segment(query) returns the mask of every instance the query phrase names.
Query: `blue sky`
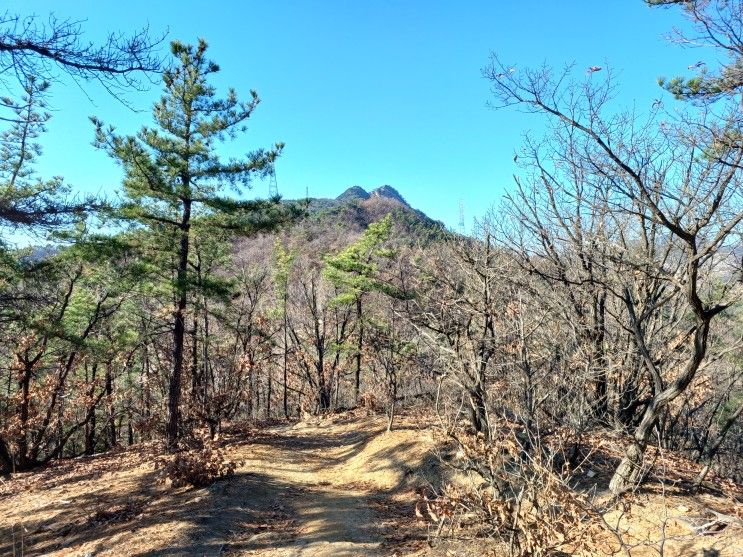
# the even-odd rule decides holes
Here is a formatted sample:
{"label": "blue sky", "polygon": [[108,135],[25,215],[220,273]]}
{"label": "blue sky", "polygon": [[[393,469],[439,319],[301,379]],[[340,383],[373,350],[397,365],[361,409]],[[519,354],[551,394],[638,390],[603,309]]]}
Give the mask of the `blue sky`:
{"label": "blue sky", "polygon": [[[313,197],[334,197],[353,184],[371,188],[390,183],[414,206],[453,227],[457,225],[460,199],[464,204],[467,221],[486,212],[513,185],[513,154],[526,130],[539,132],[540,120],[515,111],[488,109],[489,86],[479,73],[493,51],[516,68],[546,63],[557,66],[575,61],[577,78],[591,65],[613,66],[621,84],[619,103],[645,109],[661,96],[669,107],[675,102],[656,85],[658,75],[690,74],[686,67],[704,56],[668,43],[664,34],[684,22],[678,10],[650,9],[640,0],[515,0],[468,2],[368,0],[264,1],[129,0],[125,2],[78,0],[73,2],[14,0],[5,3],[10,11],[82,19],[89,39],[98,40],[111,31],[125,31],[148,25],[154,33],[168,31],[168,38],[192,42],[201,36],[209,42],[212,59],[220,64],[219,87],[234,86],[240,94],[256,88],[263,101],[251,120],[249,132],[223,151],[229,155],[281,141],[287,146],[276,167],[279,189],[285,198],[303,197],[306,188]],[[122,174],[109,158],[92,147],[93,129],[87,118],[93,114],[129,133],[150,122],[149,108],[160,92],[158,83],[147,92],[128,95],[128,101],[142,112],[132,112],[91,84],[83,93],[75,85],[63,81],[54,85],[52,103],[54,110],[39,167],[41,176],[62,175],[78,192],[115,192]],[[267,196],[268,183],[255,182],[253,195]]]}

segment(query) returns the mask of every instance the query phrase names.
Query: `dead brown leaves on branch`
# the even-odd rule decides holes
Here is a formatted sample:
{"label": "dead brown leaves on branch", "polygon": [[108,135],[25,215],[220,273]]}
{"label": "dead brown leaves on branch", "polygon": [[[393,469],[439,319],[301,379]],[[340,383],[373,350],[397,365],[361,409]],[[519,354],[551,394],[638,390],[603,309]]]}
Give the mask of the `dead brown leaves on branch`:
{"label": "dead brown leaves on branch", "polygon": [[559,435],[554,435],[556,447],[543,446],[536,440],[526,443],[523,431],[505,421],[495,428],[490,441],[480,434],[475,435],[462,431],[451,432],[458,448],[451,464],[468,475],[468,481],[459,481],[448,484],[438,493],[421,493],[415,509],[417,518],[436,524],[436,536],[458,528],[478,535],[498,539],[511,556],[535,557],[560,554],[581,555],[612,554],[619,551],[619,544],[586,494],[576,490],[570,485],[571,475],[564,458],[564,448],[571,443]]}
{"label": "dead brown leaves on branch", "polygon": [[232,476],[237,468],[244,463],[227,460],[223,450],[219,445],[219,439],[202,436],[182,441],[182,449],[173,455],[163,454],[156,456],[154,461],[155,469],[159,471],[159,482],[169,482],[172,487],[176,488],[185,486],[202,487],[209,485],[220,479]]}

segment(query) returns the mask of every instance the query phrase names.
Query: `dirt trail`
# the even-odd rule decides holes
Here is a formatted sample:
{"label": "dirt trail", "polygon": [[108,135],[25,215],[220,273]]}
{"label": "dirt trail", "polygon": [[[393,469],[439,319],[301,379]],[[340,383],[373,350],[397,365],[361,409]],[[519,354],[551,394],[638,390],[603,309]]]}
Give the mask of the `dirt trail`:
{"label": "dirt trail", "polygon": [[287,424],[226,436],[225,458],[242,462],[233,476],[201,489],[171,487],[157,482],[151,459],[137,450],[65,461],[38,472],[17,475],[10,483],[0,485],[0,555],[97,556],[211,556],[234,555],[280,557],[369,556],[393,554],[389,540],[423,543],[425,530],[419,535],[401,534],[400,522],[410,522],[412,498],[411,471],[420,469],[430,447],[428,434],[412,424],[387,434],[383,417],[351,417]]}
{"label": "dirt trail", "polygon": [[[201,529],[208,541],[195,539],[194,549],[197,554],[206,554],[219,544],[223,553],[238,552],[243,555],[290,556],[332,556],[381,555],[382,532],[373,507],[374,485],[349,484],[344,465],[368,443],[380,431],[345,431],[341,433],[318,426],[301,425],[274,429],[261,442],[250,444],[234,456],[246,459],[243,467],[256,481],[241,486],[241,477],[216,485],[221,492],[215,498],[216,504],[206,521],[209,527]],[[248,529],[241,531],[220,532],[218,523],[224,524],[223,517],[239,508],[246,510],[246,518],[265,517],[268,521],[257,525],[261,531],[253,533]]]}
{"label": "dirt trail", "polygon": [[[33,556],[119,557],[228,556],[306,557],[404,555],[434,557],[453,555],[497,555],[501,546],[491,539],[458,537],[436,540],[432,548],[427,542],[428,524],[415,519],[416,488],[444,480],[440,463],[433,452],[434,432],[418,416],[401,418],[395,431],[386,433],[384,417],[347,414],[309,422],[234,430],[222,438],[226,459],[243,462],[232,476],[204,488],[176,488],[159,482],[147,445],[85,458],[63,460],[41,470],[14,475],[10,481],[0,481],[0,555]],[[693,497],[655,492],[650,487],[629,507],[618,510],[628,541],[637,545],[632,556],[657,555],[657,537],[664,534],[666,555],[743,555],[740,528],[731,527],[711,536],[695,536],[683,520],[708,507],[732,514],[738,504],[727,496],[700,495]],[[610,512],[606,520],[619,521]]]}

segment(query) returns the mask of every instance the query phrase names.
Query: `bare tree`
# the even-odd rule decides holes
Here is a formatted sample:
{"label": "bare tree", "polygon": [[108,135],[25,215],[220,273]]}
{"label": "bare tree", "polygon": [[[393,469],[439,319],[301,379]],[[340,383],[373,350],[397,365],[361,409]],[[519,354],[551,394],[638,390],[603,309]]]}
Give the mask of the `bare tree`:
{"label": "bare tree", "polygon": [[[668,289],[638,314],[636,293],[627,285],[615,293],[627,306],[627,326],[633,333],[635,345],[653,389],[625,457],[611,482],[611,489],[618,494],[641,479],[643,455],[653,429],[667,406],[689,387],[707,356],[709,330],[713,319],[738,299],[733,280],[711,289],[714,270],[721,264],[743,217],[740,201],[741,179],[739,171],[743,149],[725,140],[740,118],[735,108],[720,120],[706,111],[686,117],[674,125],[651,118],[643,123],[632,113],[609,114],[608,107],[613,85],[610,77],[598,85],[590,77],[582,84],[570,82],[569,70],[554,75],[548,68],[511,73],[495,56],[484,74],[490,80],[499,106],[516,106],[544,115],[564,134],[575,134],[581,137],[580,168],[605,180],[608,186],[605,196],[608,209],[619,218],[635,217],[640,225],[623,233],[633,232],[638,241],[657,228],[672,238],[676,249],[661,254],[651,250],[643,255],[652,259],[637,264],[621,244],[614,247],[616,257],[626,268],[641,272],[651,266],[655,275],[666,282]],[[688,328],[682,338],[684,358],[680,368],[659,368],[657,357],[649,352],[645,326],[648,320],[677,295],[683,297]]]}
{"label": "bare tree", "polygon": [[347,359],[345,347],[349,339],[352,326],[352,309],[331,302],[337,291],[323,279],[322,270],[319,264],[305,259],[297,262],[295,270],[297,277],[290,289],[290,311],[288,320],[289,334],[292,343],[296,366],[303,380],[310,388],[313,398],[313,410],[324,412],[330,410],[333,400],[333,391],[339,389],[344,365]]}
{"label": "bare tree", "polygon": [[0,18],[0,79],[9,85],[8,79],[17,79],[22,85],[32,78],[41,81],[53,80],[61,71],[77,81],[95,81],[117,97],[127,89],[140,88],[145,84],[147,74],[159,72],[163,61],[156,54],[156,49],[163,40],[163,36],[152,37],[147,27],[132,34],[112,33],[99,45],[84,39],[82,22],[69,19],[60,19],[52,14],[45,19],[35,15],[24,16],[7,10]]}
{"label": "bare tree", "polygon": [[474,239],[455,238],[435,249],[433,256],[421,257],[415,303],[410,306],[410,316],[424,342],[441,355],[442,375],[460,388],[465,397],[471,424],[474,430],[486,436],[490,434],[488,410],[488,384],[492,379],[492,359],[496,356],[500,334],[496,329],[495,315],[501,310],[502,299],[497,294],[497,285],[500,275],[490,233],[486,232],[482,242]]}

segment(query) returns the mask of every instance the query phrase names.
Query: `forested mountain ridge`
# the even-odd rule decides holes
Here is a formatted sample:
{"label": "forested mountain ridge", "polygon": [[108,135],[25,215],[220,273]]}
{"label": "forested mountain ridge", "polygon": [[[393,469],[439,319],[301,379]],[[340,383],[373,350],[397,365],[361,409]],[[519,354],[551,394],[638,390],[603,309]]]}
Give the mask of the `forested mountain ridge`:
{"label": "forested mountain ridge", "polygon": [[312,198],[289,201],[305,208],[309,219],[324,225],[343,226],[355,231],[363,230],[370,224],[382,218],[389,213],[393,213],[395,223],[411,233],[418,232],[436,235],[445,233],[445,226],[442,222],[433,220],[423,212],[410,206],[401,194],[391,186],[384,185],[368,192],[360,186],[352,186],[333,199],[327,198]]}
{"label": "forested mountain ridge", "polygon": [[387,241],[393,246],[410,248],[417,247],[422,248],[451,237],[453,233],[447,229],[443,223],[432,219],[421,211],[411,207],[397,191],[390,186],[384,186],[373,190],[369,193],[359,186],[353,186],[334,198],[314,198],[282,201],[283,204],[297,208],[297,216],[276,229],[248,237],[233,235],[234,255],[242,264],[257,263],[268,267],[273,266],[277,242],[313,261],[318,265],[322,265],[323,257],[334,254],[360,238],[370,225],[388,217],[390,222],[390,237]]}
{"label": "forested mountain ridge", "polygon": [[[264,235],[273,238],[277,235],[289,236],[302,230],[305,238],[307,234],[321,237],[326,234],[337,236],[347,232],[346,240],[349,241],[365,230],[371,224],[391,214],[398,241],[411,243],[426,242],[445,237],[449,233],[443,223],[432,219],[423,212],[410,206],[398,192],[390,186],[382,186],[368,193],[358,185],[348,189],[336,198],[311,198],[291,200],[282,200],[282,204],[294,207],[297,214],[274,232],[269,232]],[[37,263],[58,254],[65,247],[46,244],[29,246],[19,251],[27,264]],[[253,237],[245,239],[237,232],[232,238],[237,247],[266,240]]]}

